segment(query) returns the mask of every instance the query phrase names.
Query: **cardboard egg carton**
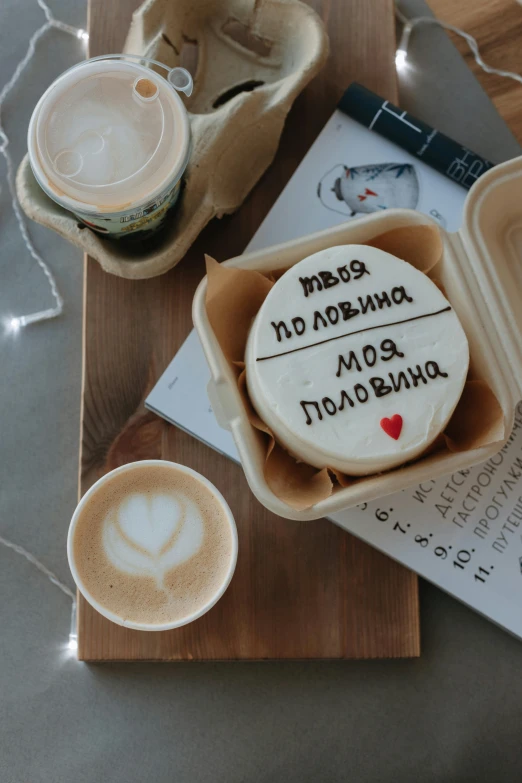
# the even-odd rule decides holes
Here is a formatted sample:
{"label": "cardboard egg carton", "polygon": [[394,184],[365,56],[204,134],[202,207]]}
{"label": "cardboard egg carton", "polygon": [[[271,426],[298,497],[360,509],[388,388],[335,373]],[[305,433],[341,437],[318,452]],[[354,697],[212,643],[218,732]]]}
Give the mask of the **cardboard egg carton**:
{"label": "cardboard egg carton", "polygon": [[[322,22],[313,10],[296,0],[148,0],[135,12],[124,51],[158,60],[170,67],[187,65],[194,75],[194,92],[185,102],[191,123],[192,151],[178,208],[173,210],[159,236],[151,243],[108,240],[82,226],[75,217],[46,196],[35,181],[27,156],[23,159],[17,175],[17,194],[25,213],[34,220],[54,230],[97,260],[105,271],[125,278],[140,279],[162,274],[179,262],[209,220],[236,211],[274,158],[286,116],[295,98],[321,67],[328,55],[328,40]],[[197,54],[197,68],[191,68],[186,58]]]}

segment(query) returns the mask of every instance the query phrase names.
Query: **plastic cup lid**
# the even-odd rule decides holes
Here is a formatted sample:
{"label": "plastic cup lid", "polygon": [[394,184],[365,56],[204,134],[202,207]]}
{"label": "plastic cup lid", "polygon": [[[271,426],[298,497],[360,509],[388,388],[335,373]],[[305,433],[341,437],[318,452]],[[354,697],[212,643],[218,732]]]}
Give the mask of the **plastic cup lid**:
{"label": "plastic cup lid", "polygon": [[165,79],[150,69],[136,63],[108,59],[82,63],[65,73],[53,83],[41,99],[34,112],[29,132],[30,157],[37,176],[59,201],[73,200],[92,210],[125,210],[154,198],[182,175],[188,159],[190,140],[188,117],[182,102],[173,88]]}

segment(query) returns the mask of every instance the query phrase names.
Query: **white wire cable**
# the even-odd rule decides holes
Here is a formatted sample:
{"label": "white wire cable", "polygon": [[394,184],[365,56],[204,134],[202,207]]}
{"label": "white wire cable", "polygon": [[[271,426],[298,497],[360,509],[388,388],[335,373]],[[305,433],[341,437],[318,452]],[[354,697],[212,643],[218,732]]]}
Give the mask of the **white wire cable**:
{"label": "white wire cable", "polygon": [[395,2],[395,15],[398,20],[403,24],[407,24],[409,20],[401,10],[399,6]]}
{"label": "white wire cable", "polygon": [[404,15],[400,9],[396,5],[396,16],[404,25],[395,58],[396,65],[399,70],[407,64],[407,58],[409,41],[414,28],[420,25],[434,25],[456,34],[466,41],[473,55],[476,62],[483,71],[490,74],[494,74],[517,81],[522,84],[522,76],[513,72],[495,68],[485,63],[480,54],[478,44],[475,38],[471,35],[453,25],[432,17],[417,17],[409,19]]}
{"label": "white wire cable", "polygon": [[76,604],[76,598],[72,590],[66,585],[60,581],[58,577],[43,564],[33,555],[22,547],[0,536],[0,545],[12,550],[23,557],[34,566],[52,582],[56,586]]}
{"label": "white wire cable", "polygon": [[45,576],[66,595],[70,598],[72,603],[71,610],[71,618],[69,638],[67,648],[72,651],[76,651],[78,646],[77,641],[76,616],[77,606],[76,597],[73,591],[66,585],[49,569],[33,555],[21,546],[10,541],[2,536],[0,536],[0,545],[13,551],[23,557]]}
{"label": "white wire cable", "polygon": [[16,84],[35,53],[37,42],[52,28],[57,29],[74,36],[84,41],[88,40],[88,34],[84,30],[70,26],[53,17],[51,10],[44,0],[36,0],[43,12],[47,21],[31,36],[25,56],[17,65],[11,77],[0,91],[0,153],[4,158],[6,165],[7,180],[12,206],[24,244],[31,257],[35,260],[47,279],[56,306],[33,313],[13,317],[8,320],[5,325],[8,331],[15,333],[23,326],[59,316],[63,311],[63,299],[60,293],[54,276],[50,268],[36,249],[28,232],[24,217],[16,195],[14,165],[9,150],[9,140],[2,124],[2,105]]}
{"label": "white wire cable", "polygon": [[[16,194],[14,165],[9,150],[9,140],[1,122],[2,105],[16,84],[35,53],[37,43],[52,27],[85,41],[89,39],[86,31],[73,27],[55,19],[44,0],[37,0],[39,7],[43,10],[46,21],[30,38],[25,56],[17,65],[11,77],[0,91],[0,152],[6,163],[7,181],[13,209],[24,244],[31,256],[37,263],[47,278],[55,303],[54,307],[33,313],[11,318],[7,324],[8,331],[17,332],[22,326],[58,316],[63,312],[63,300],[58,288],[52,271],[35,248],[28,231]],[[0,545],[22,556],[72,600],[71,620],[68,649],[77,650],[76,611],[76,597],[73,591],[66,585],[49,569],[33,555],[22,547],[0,536]]]}

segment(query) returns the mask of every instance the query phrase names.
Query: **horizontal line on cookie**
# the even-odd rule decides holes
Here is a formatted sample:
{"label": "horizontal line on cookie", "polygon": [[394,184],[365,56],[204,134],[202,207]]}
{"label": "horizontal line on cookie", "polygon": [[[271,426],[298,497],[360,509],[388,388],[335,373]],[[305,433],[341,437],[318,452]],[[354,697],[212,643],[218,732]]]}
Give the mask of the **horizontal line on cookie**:
{"label": "horizontal line on cookie", "polygon": [[393,322],[367,327],[340,335],[331,337],[308,345],[302,346],[275,354],[256,358],[256,361],[264,361],[293,353],[340,339],[357,334],[381,328],[385,328],[405,323],[435,316],[451,310],[451,306],[446,307],[433,313],[428,313]]}

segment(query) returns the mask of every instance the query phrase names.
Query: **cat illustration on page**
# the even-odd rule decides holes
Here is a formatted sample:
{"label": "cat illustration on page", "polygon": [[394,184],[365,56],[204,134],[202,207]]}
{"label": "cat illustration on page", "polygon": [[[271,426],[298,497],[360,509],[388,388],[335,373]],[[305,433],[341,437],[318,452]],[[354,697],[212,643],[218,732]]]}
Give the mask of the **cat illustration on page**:
{"label": "cat illustration on page", "polygon": [[317,196],[325,208],[349,217],[359,214],[366,214],[389,208],[401,208],[416,209],[419,198],[419,183],[415,167],[408,163],[380,163],[351,167],[341,164],[337,164],[326,172],[317,186]]}

